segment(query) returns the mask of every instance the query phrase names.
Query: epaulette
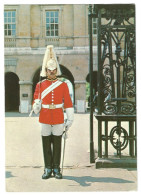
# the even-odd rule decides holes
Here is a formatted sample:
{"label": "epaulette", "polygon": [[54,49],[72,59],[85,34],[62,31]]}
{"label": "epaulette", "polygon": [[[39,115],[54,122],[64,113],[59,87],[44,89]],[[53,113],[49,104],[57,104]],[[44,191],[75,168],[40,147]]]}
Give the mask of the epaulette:
{"label": "epaulette", "polygon": [[56,78],[63,83],[64,81],[63,82],[62,78]]}

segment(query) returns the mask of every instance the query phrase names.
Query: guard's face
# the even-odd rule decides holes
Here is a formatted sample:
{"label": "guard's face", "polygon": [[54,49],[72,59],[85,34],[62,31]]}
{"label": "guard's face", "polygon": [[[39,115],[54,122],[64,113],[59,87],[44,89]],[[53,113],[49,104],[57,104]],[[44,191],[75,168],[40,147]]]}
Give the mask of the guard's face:
{"label": "guard's face", "polygon": [[57,69],[51,70],[47,69],[47,77],[50,79],[54,79],[55,78],[57,73]]}

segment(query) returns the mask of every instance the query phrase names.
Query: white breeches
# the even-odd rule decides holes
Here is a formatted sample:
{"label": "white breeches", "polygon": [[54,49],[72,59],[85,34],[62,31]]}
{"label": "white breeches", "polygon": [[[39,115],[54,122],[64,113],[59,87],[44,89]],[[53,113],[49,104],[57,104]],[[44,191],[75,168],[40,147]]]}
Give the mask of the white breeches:
{"label": "white breeches", "polygon": [[65,124],[64,123],[62,124],[52,125],[40,123],[41,125],[41,135],[44,136],[48,136],[52,134],[53,135],[59,136],[63,134]]}

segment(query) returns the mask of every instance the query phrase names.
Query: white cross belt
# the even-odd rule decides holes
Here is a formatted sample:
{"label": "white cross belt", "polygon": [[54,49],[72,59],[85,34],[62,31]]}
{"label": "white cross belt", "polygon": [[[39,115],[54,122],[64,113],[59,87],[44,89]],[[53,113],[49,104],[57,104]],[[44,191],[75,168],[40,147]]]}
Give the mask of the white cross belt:
{"label": "white cross belt", "polygon": [[44,90],[41,94],[41,99],[42,99],[49,93],[60,85],[62,84],[62,82],[58,80],[57,81]]}

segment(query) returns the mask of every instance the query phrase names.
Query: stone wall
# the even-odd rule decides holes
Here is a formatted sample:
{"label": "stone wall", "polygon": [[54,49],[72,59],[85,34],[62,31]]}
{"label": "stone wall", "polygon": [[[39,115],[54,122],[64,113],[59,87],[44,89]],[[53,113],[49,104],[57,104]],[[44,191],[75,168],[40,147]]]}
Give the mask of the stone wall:
{"label": "stone wall", "polygon": [[[16,37],[14,37],[14,41],[10,45],[10,40],[13,41],[13,37],[5,37],[5,41],[6,45],[5,50],[5,60],[13,58],[17,61],[15,66],[5,66],[5,72],[13,72],[17,75],[19,79],[20,91],[20,105],[22,100],[28,100],[28,112],[31,108],[32,96],[33,96],[32,89],[32,85],[34,76],[36,72],[42,64],[43,58],[45,51],[47,45],[52,44],[54,45],[56,53],[59,58],[59,63],[67,68],[72,74],[74,78],[75,103],[79,100],[86,101],[86,77],[88,74],[89,53],[88,46],[88,5],[75,5],[71,4],[63,5],[57,5],[53,4],[47,5],[29,5],[24,4],[20,5],[5,5],[4,9],[9,10],[16,9]],[[45,37],[45,10],[59,10],[59,37]],[[22,93],[23,94],[28,94],[28,97],[23,97]],[[20,106],[20,112],[22,112],[21,104]],[[13,47],[11,46],[13,43]]]}

